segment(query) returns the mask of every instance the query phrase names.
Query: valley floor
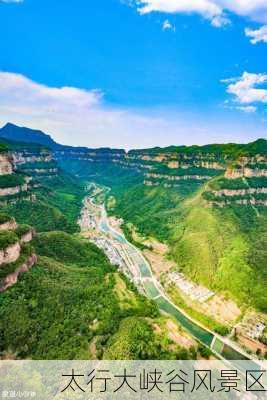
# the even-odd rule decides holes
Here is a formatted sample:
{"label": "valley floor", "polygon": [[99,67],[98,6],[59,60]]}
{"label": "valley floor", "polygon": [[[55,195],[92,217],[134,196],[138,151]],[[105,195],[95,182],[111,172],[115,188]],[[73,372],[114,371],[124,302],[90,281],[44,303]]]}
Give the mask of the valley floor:
{"label": "valley floor", "polygon": [[[241,359],[250,357],[245,352],[229,339],[224,338],[207,328],[187,314],[182,308],[176,306],[169,298],[158,279],[153,273],[148,261],[137,248],[127,241],[123,234],[111,227],[103,204],[96,204],[95,199],[96,193],[99,197],[99,186],[95,186],[92,194],[84,200],[84,207],[81,214],[80,225],[83,236],[88,238],[105,251],[111,262],[120,266],[120,268],[135,284],[141,292],[145,293],[148,297],[153,299],[158,305],[161,311],[172,316],[183,326],[189,331],[191,335],[208,347],[221,358],[236,358]],[[230,356],[226,354],[226,348],[229,352],[229,348],[231,349]]]}

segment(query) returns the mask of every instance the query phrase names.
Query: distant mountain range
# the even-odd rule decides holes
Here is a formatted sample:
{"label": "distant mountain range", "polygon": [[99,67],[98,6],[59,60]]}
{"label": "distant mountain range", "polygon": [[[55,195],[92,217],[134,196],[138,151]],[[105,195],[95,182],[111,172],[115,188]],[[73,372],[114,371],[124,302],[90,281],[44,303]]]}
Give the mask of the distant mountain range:
{"label": "distant mountain range", "polygon": [[57,143],[47,134],[39,130],[34,130],[29,128],[17,126],[11,123],[7,123],[4,127],[0,129],[0,137],[10,140],[21,142],[26,142],[37,143],[49,147],[53,150],[62,146]]}
{"label": "distant mountain range", "polygon": [[[97,153],[101,152],[126,154],[126,151],[122,149],[113,149],[105,147],[94,149],[85,147],[62,145],[53,140],[51,136],[39,130],[32,129],[25,127],[21,127],[11,123],[7,123],[4,127],[0,128],[0,138],[21,142],[41,144],[48,147],[54,151],[70,151],[75,149],[75,151],[84,152],[93,151]],[[171,153],[176,152],[183,153],[187,153],[189,152],[195,154],[199,152],[206,153],[234,153],[246,148],[247,151],[255,153],[256,152],[267,153],[267,140],[263,139],[259,139],[248,144],[237,144],[233,143],[229,144],[210,144],[202,146],[195,145],[191,146],[171,146],[163,148],[157,147],[146,149],[133,150],[129,151],[129,154],[148,154],[150,155],[164,152]]]}
{"label": "distant mountain range", "polygon": [[[63,145],[58,143],[53,140],[51,136],[39,130],[36,130],[25,127],[20,127],[16,125],[8,122],[5,126],[0,129],[0,137],[8,140],[19,141],[17,142],[35,143],[40,144],[48,147],[54,151],[66,151],[74,149],[82,152],[86,152],[89,150],[93,150],[86,147],[73,146]],[[106,148],[99,149],[94,149],[94,151],[113,151],[112,149]],[[124,153],[123,149],[120,151]],[[118,152],[118,150],[115,151]]]}

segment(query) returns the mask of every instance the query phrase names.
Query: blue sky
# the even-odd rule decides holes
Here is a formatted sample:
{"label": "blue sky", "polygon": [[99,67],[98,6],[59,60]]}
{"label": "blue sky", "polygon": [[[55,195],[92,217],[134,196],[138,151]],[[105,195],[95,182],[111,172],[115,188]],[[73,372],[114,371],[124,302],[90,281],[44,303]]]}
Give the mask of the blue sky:
{"label": "blue sky", "polygon": [[53,135],[59,142],[95,147],[104,146],[134,148],[161,145],[234,141],[243,142],[266,136],[267,120],[266,106],[267,102],[267,1],[257,0],[232,0],[230,7],[228,0],[202,0],[200,8],[198,0],[89,0],[70,0],[66,1],[44,0],[0,1],[0,36],[5,39],[0,41],[0,123],[12,122],[44,130]]}

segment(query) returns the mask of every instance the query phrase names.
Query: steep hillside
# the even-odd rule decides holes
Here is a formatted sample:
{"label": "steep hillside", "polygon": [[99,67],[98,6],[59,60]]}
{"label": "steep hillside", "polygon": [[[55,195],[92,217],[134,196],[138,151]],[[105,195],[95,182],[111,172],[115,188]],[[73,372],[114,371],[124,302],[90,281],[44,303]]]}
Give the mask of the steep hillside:
{"label": "steep hillside", "polygon": [[[172,256],[181,270],[192,279],[216,291],[222,292],[236,300],[240,306],[254,306],[260,310],[266,312],[266,286],[267,232],[266,228],[267,216],[264,210],[258,215],[251,206],[246,206],[246,210],[240,209],[240,206],[229,206],[221,210],[213,207],[208,207],[205,201],[197,194],[193,199],[183,202],[172,230],[172,236],[170,240]],[[261,237],[261,247],[256,246],[259,237]]]}
{"label": "steep hillside", "polygon": [[29,225],[18,225],[15,219],[6,214],[1,213],[0,216],[0,292],[3,292],[15,284],[16,284],[21,274],[29,271],[37,262],[37,256],[34,248],[31,244],[35,232]]}
{"label": "steep hillside", "polygon": [[[153,324],[159,323],[157,307],[151,302],[137,292],[124,277],[116,272],[116,268],[110,265],[103,253],[96,247],[90,243],[62,232],[52,232],[39,235],[35,238],[34,245],[39,258],[37,264],[29,273],[24,275],[17,284],[0,296],[0,354],[4,357],[43,359],[83,359],[108,358],[114,351],[114,342],[121,358],[170,358],[184,356],[189,357],[190,353],[185,350],[181,354],[181,347],[169,339],[162,333],[158,333],[153,329]],[[129,318],[139,332],[138,336],[131,331],[123,332],[123,341],[132,343],[127,353],[123,353],[124,344],[117,343],[118,332],[128,323]],[[122,301],[122,291],[121,287],[127,294],[128,302]],[[146,349],[148,339],[150,346]]]}
{"label": "steep hillside", "polygon": [[58,165],[50,149],[39,144],[34,144],[5,140],[3,145],[3,150],[0,155],[0,201],[3,211],[11,215],[15,216],[19,223],[27,223],[33,226],[39,231],[48,231],[56,229],[65,230],[69,232],[73,232],[78,230],[76,222],[79,214],[84,191],[83,186],[70,176],[59,169]]}

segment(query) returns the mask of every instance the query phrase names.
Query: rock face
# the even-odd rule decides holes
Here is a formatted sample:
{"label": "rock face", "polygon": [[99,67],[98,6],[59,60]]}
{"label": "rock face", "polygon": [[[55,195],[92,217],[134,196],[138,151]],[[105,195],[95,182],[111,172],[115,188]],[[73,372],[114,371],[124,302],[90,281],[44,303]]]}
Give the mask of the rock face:
{"label": "rock face", "polygon": [[14,218],[12,218],[12,219],[2,224],[0,224],[0,231],[9,230],[13,230],[17,228],[17,224]]}
{"label": "rock face", "polygon": [[3,175],[7,175],[12,174],[13,170],[13,168],[10,156],[6,153],[2,154],[0,154],[0,176]]}
{"label": "rock face", "polygon": [[3,196],[5,196],[17,194],[21,192],[24,192],[28,190],[28,186],[25,182],[25,184],[18,186],[3,188],[0,189],[0,197]]}
{"label": "rock face", "polygon": [[27,243],[32,241],[33,237],[33,230],[29,230],[28,232],[21,236],[20,241],[22,243]]}
{"label": "rock face", "polygon": [[17,261],[20,255],[20,252],[21,248],[19,243],[15,243],[15,244],[9,246],[4,249],[0,250],[0,268],[2,264],[8,264]]}
{"label": "rock face", "polygon": [[149,178],[164,179],[170,181],[189,180],[205,180],[210,179],[210,176],[206,175],[193,175],[195,174],[189,175],[172,175],[162,174],[148,173],[144,175]]}
{"label": "rock face", "polygon": [[17,152],[13,152],[13,160],[16,165],[28,163],[44,162],[48,162],[52,161],[53,158],[51,153],[46,151],[47,152],[40,153],[39,155],[35,155],[29,152],[22,152],[24,151],[19,152],[15,151]]}
{"label": "rock face", "polygon": [[[10,236],[15,243],[14,244],[6,245],[6,247],[2,244],[3,249],[0,250],[0,270],[2,279],[0,279],[0,292],[5,290],[16,283],[20,274],[29,270],[37,261],[37,257],[32,248],[28,245],[32,240],[35,233],[33,228],[25,226],[18,226],[14,218],[6,216],[5,219],[10,218],[8,221],[2,224],[2,231],[4,231],[3,236],[7,238],[5,242],[3,239],[2,243],[10,243]],[[9,234],[13,231],[12,236]]]}
{"label": "rock face", "polygon": [[234,204],[246,206],[250,205],[255,206],[267,206],[267,200],[255,199],[256,198],[252,198],[248,199],[229,199],[218,202],[219,201],[214,201],[210,204],[218,206],[220,208],[222,208],[228,205],[230,205]]}
{"label": "rock face", "polygon": [[263,187],[261,188],[257,188],[239,189],[224,189],[212,192],[216,195],[214,196],[220,196],[218,197],[224,196],[228,197],[241,196],[249,195],[257,193],[258,194],[262,193],[263,194],[267,194],[267,188]]}
{"label": "rock face", "polygon": [[267,177],[267,169],[262,169],[243,167],[245,168],[237,169],[228,169],[225,173],[225,177],[228,179],[236,179],[244,177],[248,178],[253,177]]}
{"label": "rock face", "polygon": [[0,283],[0,292],[2,292],[17,283],[17,282],[19,275],[28,271],[36,264],[37,260],[37,255],[33,253],[25,262],[12,273],[6,276]]}

